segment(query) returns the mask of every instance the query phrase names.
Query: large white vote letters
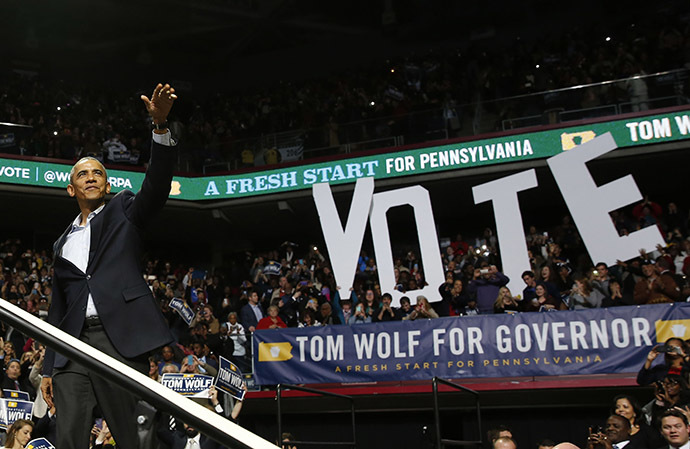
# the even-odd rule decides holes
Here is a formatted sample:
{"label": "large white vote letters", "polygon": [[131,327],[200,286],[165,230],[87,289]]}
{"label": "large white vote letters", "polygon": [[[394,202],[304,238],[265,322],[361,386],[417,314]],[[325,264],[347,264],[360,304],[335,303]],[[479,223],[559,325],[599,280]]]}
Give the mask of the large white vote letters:
{"label": "large white vote letters", "polygon": [[[393,256],[386,213],[392,207],[407,205],[413,207],[421,252],[421,258],[427,286],[405,294],[410,297],[422,294],[432,301],[439,299],[438,286],[445,282],[434,218],[428,191],[419,185],[373,194],[374,178],[363,178],[357,180],[346,226],[343,230],[329,185],[325,183],[313,185],[313,192],[336,281],[345,293],[351,288],[356,272],[358,257],[369,217],[382,292],[392,293],[394,305],[398,305],[402,293],[394,290]],[[603,262],[611,266],[618,260],[627,260],[636,256],[641,248],[651,250],[659,244],[664,244],[663,237],[656,226],[650,226],[623,237],[619,236],[609,215],[611,211],[640,200],[642,196],[631,175],[597,187],[585,163],[617,148],[611,134],[607,133],[547,160],[549,166],[575,222],[593,262]],[[509,286],[514,293],[523,289],[521,273],[530,268],[517,192],[537,187],[536,173],[532,169],[473,187],[475,204],[492,200],[503,271],[511,280]]]}
{"label": "large white vote letters", "polygon": [[363,240],[374,187],[374,178],[363,178],[357,180],[346,225],[344,230],[335,204],[329,184],[325,183],[314,184],[312,192],[319,216],[333,271],[337,285],[341,287],[343,292],[349,292],[355,276],[359,254]]}
{"label": "large white vote letters", "polygon": [[609,265],[615,264],[617,260],[627,260],[637,256],[641,248],[652,250],[657,244],[666,245],[657,226],[650,226],[622,237],[618,233],[610,217],[609,212],[643,199],[639,189],[631,175],[625,176],[598,188],[586,166],[587,162],[617,148],[616,143],[609,132],[572,149],[550,158],[547,161],[593,262],[603,262]]}
{"label": "large white vote letters", "polygon": [[517,192],[533,188],[538,185],[535,171],[532,169],[473,187],[473,193],[475,204],[492,201],[495,215],[497,239],[499,243],[503,272],[510,278],[509,289],[516,294],[525,287],[521,277],[522,272],[531,269],[528,256]]}
{"label": "large white vote letters", "polygon": [[313,195],[318,212],[336,281],[342,292],[349,292],[355,277],[358,257],[363,240],[367,219],[367,212],[369,214],[380,285],[383,291],[391,293],[394,305],[399,305],[399,299],[404,295],[394,289],[395,281],[393,257],[386,214],[391,207],[406,205],[412,206],[416,222],[421,252],[421,259],[426,281],[430,285],[415,291],[406,292],[407,295],[425,295],[431,301],[439,299],[438,286],[444,282],[443,268],[439,254],[438,240],[428,191],[420,186],[409,187],[372,195],[374,184],[373,178],[361,178],[356,181],[355,189],[345,230],[343,230],[329,184],[323,183],[313,185]]}
{"label": "large white vote letters", "polygon": [[[444,281],[444,275],[442,263],[439,253],[439,244],[429,194],[427,190],[420,186],[413,186],[375,194],[370,215],[370,223],[377,264],[380,285],[383,292],[389,292],[392,296],[394,305],[399,305],[399,301],[402,296],[409,296],[414,304],[414,295],[425,295],[429,300],[440,299],[438,288]],[[420,253],[425,279],[428,285],[417,290],[404,293],[395,290],[394,263],[386,214],[389,208],[408,204],[413,207],[420,247]]]}

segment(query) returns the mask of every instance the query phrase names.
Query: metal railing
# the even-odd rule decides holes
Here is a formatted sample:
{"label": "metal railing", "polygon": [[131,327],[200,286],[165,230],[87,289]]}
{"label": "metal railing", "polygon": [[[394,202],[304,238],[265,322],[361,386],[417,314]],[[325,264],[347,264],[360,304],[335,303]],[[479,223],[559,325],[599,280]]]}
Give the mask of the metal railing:
{"label": "metal railing", "polygon": [[27,335],[45,344],[53,350],[86,367],[100,376],[129,390],[155,407],[183,420],[204,434],[221,444],[228,446],[237,445],[254,449],[278,449],[278,447],[197,403],[171,390],[145,375],[140,373],[123,363],[99,351],[68,334],[3,299],[0,299],[0,320]]}
{"label": "metal railing", "polygon": [[[436,436],[436,448],[440,449],[446,446],[474,446],[481,447],[482,443],[481,436],[481,413],[479,401],[479,394],[475,391],[458,384],[446,380],[435,376],[432,380],[435,428]],[[439,383],[453,388],[463,392],[469,393],[475,397],[475,405],[477,416],[477,424],[479,440],[459,440],[443,439],[441,436],[440,411],[438,396],[438,385]]]}
{"label": "metal railing", "polygon": [[290,441],[290,445],[302,446],[313,445],[342,446],[347,447],[356,448],[355,410],[354,403],[354,399],[350,396],[343,395],[325,391],[289,384],[278,384],[276,391],[277,413],[277,426],[278,440],[282,439],[282,394],[284,390],[296,390],[314,394],[347,400],[350,404],[350,411],[352,431],[352,441],[338,442],[310,441],[300,441],[298,440]]}

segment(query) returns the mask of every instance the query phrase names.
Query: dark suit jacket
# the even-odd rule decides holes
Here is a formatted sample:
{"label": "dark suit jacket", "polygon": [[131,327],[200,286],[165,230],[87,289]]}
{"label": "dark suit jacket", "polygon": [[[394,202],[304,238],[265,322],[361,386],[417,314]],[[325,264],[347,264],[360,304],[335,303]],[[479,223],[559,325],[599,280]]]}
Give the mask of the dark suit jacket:
{"label": "dark suit jacket", "polygon": [[[72,224],[54,244],[55,255],[52,299],[47,322],[78,338],[83,327],[88,295],[91,292],[105,331],[119,353],[126,358],[132,358],[171,342],[173,338],[156,302],[142,275],[140,246],[143,230],[155,213],[162,209],[167,199],[170,189],[175,152],[172,148],[153,143],[151,161],[141,188],[136,195],[127,189],[115,195],[91,221],[91,241],[88,266],[85,274],[60,254]],[[50,376],[54,367],[61,368],[68,362],[64,356],[47,350],[42,374]]]}
{"label": "dark suit jacket", "polygon": [[[253,310],[249,304],[245,304],[240,310],[240,321],[244,327],[246,332],[248,332],[250,327],[252,326],[256,328],[258,321],[255,314]],[[263,314],[263,307],[262,312]]]}

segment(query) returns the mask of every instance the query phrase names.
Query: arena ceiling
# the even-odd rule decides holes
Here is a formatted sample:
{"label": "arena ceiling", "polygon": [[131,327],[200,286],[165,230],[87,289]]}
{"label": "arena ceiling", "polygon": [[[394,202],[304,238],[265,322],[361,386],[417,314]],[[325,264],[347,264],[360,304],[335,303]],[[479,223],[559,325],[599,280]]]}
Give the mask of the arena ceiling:
{"label": "arena ceiling", "polygon": [[0,7],[0,56],[14,68],[40,72],[62,77],[94,77],[113,78],[121,82],[130,78],[149,76],[163,76],[193,82],[213,80],[236,87],[237,83],[257,83],[312,74],[345,67],[368,60],[417,50],[423,52],[449,41],[456,42],[529,35],[534,29],[562,29],[564,17],[569,17],[567,24],[574,27],[579,23],[571,18],[580,10],[603,17],[618,10],[604,2],[586,0],[575,5],[554,3],[543,0],[472,2],[405,0],[360,0],[338,1],[306,0],[64,0],[52,2],[34,2],[22,0],[5,0]]}

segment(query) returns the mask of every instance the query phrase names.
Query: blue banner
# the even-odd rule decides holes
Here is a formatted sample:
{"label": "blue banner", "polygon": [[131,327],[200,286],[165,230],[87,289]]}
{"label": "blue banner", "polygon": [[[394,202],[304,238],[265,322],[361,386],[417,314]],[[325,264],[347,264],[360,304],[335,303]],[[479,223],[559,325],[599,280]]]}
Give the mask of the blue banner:
{"label": "blue banner", "polygon": [[242,373],[237,366],[225,358],[220,356],[218,375],[215,381],[215,386],[221,390],[239,400],[244,400],[245,391],[243,387],[244,382]]}
{"label": "blue banner", "polygon": [[255,331],[253,340],[255,375],[258,384],[356,382],[429,379],[435,376],[454,379],[463,378],[537,376],[637,372],[653,346],[673,336],[684,340],[690,338],[690,304],[683,303],[555,312],[473,316],[382,323]]}

